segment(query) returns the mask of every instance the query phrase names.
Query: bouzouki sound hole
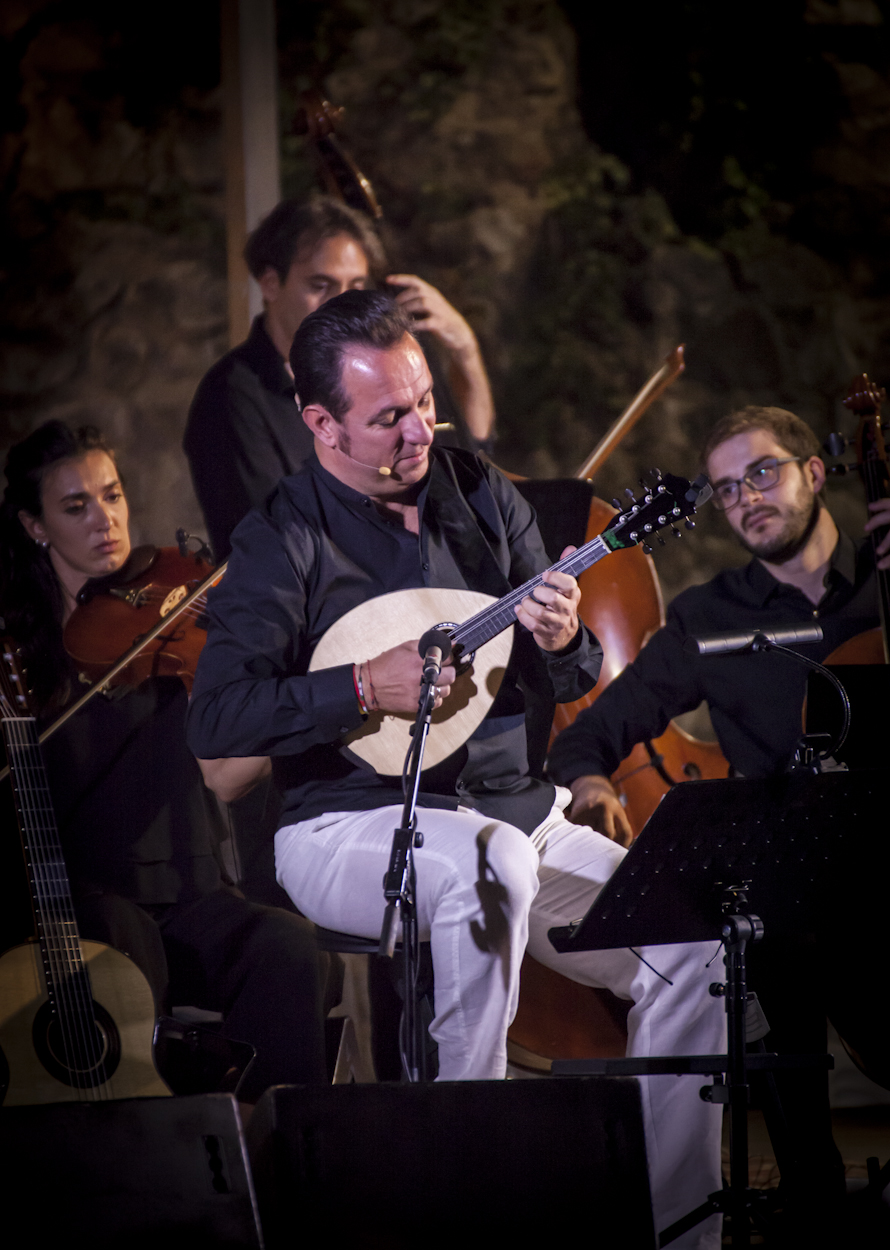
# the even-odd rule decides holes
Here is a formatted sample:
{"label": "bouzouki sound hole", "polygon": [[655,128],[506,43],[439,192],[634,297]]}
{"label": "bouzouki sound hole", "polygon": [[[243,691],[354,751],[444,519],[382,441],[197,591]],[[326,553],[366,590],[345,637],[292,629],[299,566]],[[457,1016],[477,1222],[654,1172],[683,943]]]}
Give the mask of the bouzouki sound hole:
{"label": "bouzouki sound hole", "polygon": [[45,1002],[35,1016],[32,1031],[35,1052],[48,1073],[61,1083],[74,1088],[94,1088],[107,1082],[117,1070],[121,1055],[121,1043],[118,1029],[107,1011],[93,999],[93,1030],[91,1036],[84,1037],[79,1031],[67,1042],[62,1028],[50,1002]]}

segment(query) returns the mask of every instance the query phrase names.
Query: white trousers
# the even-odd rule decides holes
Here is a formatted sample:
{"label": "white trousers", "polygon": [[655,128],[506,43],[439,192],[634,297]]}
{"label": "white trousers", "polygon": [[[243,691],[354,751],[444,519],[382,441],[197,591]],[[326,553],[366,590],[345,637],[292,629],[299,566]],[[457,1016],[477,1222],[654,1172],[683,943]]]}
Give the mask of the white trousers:
{"label": "white trousers", "polygon": [[[506,1031],[517,1009],[520,964],[526,948],[540,962],[581,983],[606,988],[633,1004],[628,1017],[628,1056],[726,1052],[724,1001],[709,996],[708,985],[720,976],[722,965],[706,970],[717,944],[688,944],[642,948],[642,953],[661,977],[627,949],[557,954],[547,938],[548,929],[581,919],[626,852],[603,835],[566,821],[560,808],[570,796],[563,789],[549,817],[528,837],[512,826],[467,810],[419,809],[417,821],[425,842],[415,853],[420,938],[431,941],[435,981],[435,1017],[429,1030],[439,1046],[439,1080],[503,1079],[506,1068]],[[384,909],[382,883],[389,861],[393,831],[402,818],[400,805],[363,812],[331,813],[278,830],[275,841],[277,878],[302,913],[321,926],[368,937],[380,935]],[[656,1232],[664,1228],[721,1187],[720,1158],[721,1109],[699,1099],[704,1077],[665,1075],[640,1079]],[[713,1217],[672,1244],[684,1249],[709,1250],[720,1245],[720,1217]]]}

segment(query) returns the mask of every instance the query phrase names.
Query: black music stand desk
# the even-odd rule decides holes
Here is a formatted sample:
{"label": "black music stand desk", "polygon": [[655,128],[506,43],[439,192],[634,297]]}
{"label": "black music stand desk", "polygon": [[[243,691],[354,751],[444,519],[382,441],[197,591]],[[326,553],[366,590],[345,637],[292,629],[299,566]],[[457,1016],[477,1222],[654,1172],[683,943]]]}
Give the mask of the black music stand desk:
{"label": "black music stand desk", "polygon": [[711,1196],[707,1204],[660,1233],[662,1247],[715,1211],[733,1212],[733,1245],[750,1245],[749,1209],[755,1196],[747,1190],[747,1071],[830,1066],[830,1057],[745,1054],[746,1001],[745,944],[762,936],[823,932],[830,926],[836,901],[863,891],[863,862],[872,882],[885,891],[890,862],[881,772],[814,773],[803,769],[771,779],[687,782],[670,790],[584,918],[571,927],[550,929],[549,938],[559,952],[707,941],[726,945],[727,983],[711,987],[715,996],[726,996],[729,1030],[727,1055],[553,1061],[554,1075],[652,1075],[662,1073],[698,1073],[715,1076],[715,1084],[701,1091],[706,1100],[729,1103],[731,1115],[731,1181],[729,1190]]}

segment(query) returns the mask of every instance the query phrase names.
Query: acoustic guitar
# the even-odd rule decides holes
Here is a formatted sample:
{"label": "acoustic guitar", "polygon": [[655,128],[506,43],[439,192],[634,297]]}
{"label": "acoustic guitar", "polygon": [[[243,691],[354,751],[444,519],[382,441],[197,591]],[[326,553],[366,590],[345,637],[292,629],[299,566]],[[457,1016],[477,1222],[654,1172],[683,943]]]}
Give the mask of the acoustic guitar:
{"label": "acoustic guitar", "polygon": [[[431,627],[448,633],[459,672],[447,699],[433,714],[424,760],[425,770],[443,761],[467,740],[481,724],[494,702],[511,654],[516,606],[542,583],[544,574],[534,577],[499,600],[479,592],[424,587],[393,592],[362,603],[343,616],[324,633],[313,654],[308,671],[316,671],[351,662],[363,662],[400,643],[419,638]],[[690,529],[695,523],[688,519],[712,492],[703,474],[692,483],[673,474],[661,475],[653,469],[644,495],[614,517],[600,534],[551,567],[575,577],[608,554],[640,543],[649,550],[649,541],[669,525],[679,537],[675,522],[683,518]],[[363,724],[343,739],[351,753],[383,775],[399,775],[409,744],[414,715],[378,711],[370,713]],[[472,613],[461,625],[454,622],[453,615]]]}
{"label": "acoustic guitar", "polygon": [[4,639],[0,645],[0,710],[18,820],[26,862],[38,937],[0,956],[0,1099],[5,1106],[170,1095],[154,1066],[153,1044],[156,1010],[150,985],[138,967],[126,956],[104,944],[80,939],[34,716],[30,713],[24,672],[15,645]]}

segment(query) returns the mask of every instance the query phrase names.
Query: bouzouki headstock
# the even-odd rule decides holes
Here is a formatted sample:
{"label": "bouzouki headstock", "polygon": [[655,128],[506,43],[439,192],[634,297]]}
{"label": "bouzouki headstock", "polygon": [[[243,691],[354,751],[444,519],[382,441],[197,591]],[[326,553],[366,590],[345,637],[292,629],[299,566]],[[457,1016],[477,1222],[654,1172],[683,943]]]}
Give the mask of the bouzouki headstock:
{"label": "bouzouki headstock", "polygon": [[662,474],[653,468],[642,481],[644,492],[639,498],[633,498],[633,492],[628,489],[629,501],[625,506],[618,500],[613,501],[620,511],[608,524],[602,535],[613,550],[642,544],[644,551],[651,551],[650,539],[654,537],[663,545],[661,530],[670,527],[675,537],[681,537],[681,531],[676,528],[676,523],[683,520],[687,529],[695,528],[691,519],[698,507],[710,498],[712,491],[705,474],[701,474],[692,482],[673,474]]}

